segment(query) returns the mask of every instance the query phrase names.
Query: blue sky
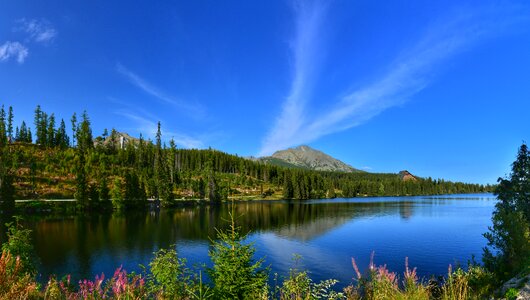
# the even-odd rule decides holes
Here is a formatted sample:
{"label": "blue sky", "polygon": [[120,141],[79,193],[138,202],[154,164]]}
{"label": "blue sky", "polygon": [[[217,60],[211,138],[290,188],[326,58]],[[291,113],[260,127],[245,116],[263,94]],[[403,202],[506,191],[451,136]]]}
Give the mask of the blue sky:
{"label": "blue sky", "polygon": [[23,120],[32,124],[34,107],[38,104],[46,111],[66,120],[75,112],[88,111],[97,135],[106,127],[153,138],[157,120],[161,121],[165,138],[174,138],[180,147],[214,148],[244,156],[268,155],[279,149],[306,144],[330,154],[358,168],[373,172],[397,172],[404,169],[421,176],[469,182],[494,183],[498,177],[506,174],[522,140],[530,141],[530,22],[530,8],[525,2],[495,1],[386,1],[90,1],[21,1],[0,3],[0,103],[13,106],[17,125]]}

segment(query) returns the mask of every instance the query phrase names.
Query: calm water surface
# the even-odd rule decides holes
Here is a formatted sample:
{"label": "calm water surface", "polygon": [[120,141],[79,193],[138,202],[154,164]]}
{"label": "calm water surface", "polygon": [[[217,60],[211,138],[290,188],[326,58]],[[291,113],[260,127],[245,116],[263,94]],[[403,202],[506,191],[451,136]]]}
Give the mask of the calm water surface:
{"label": "calm water surface", "polygon": [[[431,274],[445,274],[449,264],[466,263],[474,254],[479,261],[486,242],[482,235],[491,223],[490,218],[496,201],[493,195],[488,194],[416,197],[383,197],[323,200],[314,200],[302,202],[274,201],[245,202],[236,204],[237,222],[245,232],[250,232],[248,240],[255,243],[257,257],[264,257],[274,272],[285,276],[293,265],[293,254],[298,254],[303,258],[296,267],[308,269],[314,280],[333,278],[340,280],[342,285],[350,284],[353,273],[351,258],[355,258],[361,268],[368,266],[371,251],[375,251],[375,264],[386,264],[394,271],[403,272],[405,257],[409,257],[409,265],[417,268],[421,277]],[[187,258],[189,264],[202,263],[209,265],[208,250],[211,243],[209,238],[215,238],[215,228],[227,228],[229,205],[217,207],[194,207],[154,212],[82,216],[53,217],[49,216],[34,217],[25,221],[27,226],[33,230],[35,248],[40,261],[41,281],[45,281],[50,274],[71,274],[75,279],[91,277],[102,272],[109,276],[121,265],[128,271],[141,271],[139,264],[147,265],[158,248],[174,246],[182,257]]]}

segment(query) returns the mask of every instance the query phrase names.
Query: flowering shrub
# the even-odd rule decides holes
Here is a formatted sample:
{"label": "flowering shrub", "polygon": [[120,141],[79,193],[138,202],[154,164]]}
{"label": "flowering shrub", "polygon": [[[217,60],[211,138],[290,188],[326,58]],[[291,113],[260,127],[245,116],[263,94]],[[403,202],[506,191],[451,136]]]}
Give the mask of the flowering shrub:
{"label": "flowering shrub", "polygon": [[1,254],[0,259],[0,299],[28,299],[36,296],[38,291],[37,285],[30,275],[24,272],[22,262],[19,256],[13,257],[9,252],[4,250]]}

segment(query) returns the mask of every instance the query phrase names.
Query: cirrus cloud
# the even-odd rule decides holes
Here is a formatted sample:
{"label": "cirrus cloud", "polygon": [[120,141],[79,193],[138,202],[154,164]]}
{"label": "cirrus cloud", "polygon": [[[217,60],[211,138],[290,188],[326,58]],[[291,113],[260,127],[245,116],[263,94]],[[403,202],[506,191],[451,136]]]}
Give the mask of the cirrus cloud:
{"label": "cirrus cloud", "polygon": [[24,62],[26,58],[29,54],[28,48],[18,42],[14,42],[8,41],[1,45],[0,46],[0,61],[3,61],[1,62],[7,61],[12,58],[14,59],[20,64],[24,63]]}
{"label": "cirrus cloud", "polygon": [[[308,99],[311,95],[312,86],[304,78],[315,76],[314,69],[306,69],[296,64],[291,93],[284,102],[281,113],[270,131],[263,140],[259,156],[269,155],[276,150],[312,142],[323,136],[348,129],[360,125],[386,110],[405,103],[430,84],[445,62],[462,52],[489,38],[519,30],[517,25],[526,24],[530,20],[527,7],[504,5],[462,10],[432,25],[417,42],[416,44],[402,52],[388,67],[386,72],[382,73],[378,79],[367,85],[352,91],[337,93],[344,96],[329,95],[331,99],[337,99],[316,115],[310,116],[305,113]],[[304,24],[303,28],[297,31],[296,41],[303,41],[304,48],[310,51],[317,42],[318,26],[312,26],[313,22],[304,11],[297,10],[298,24]],[[295,46],[294,57],[303,66],[312,63],[313,56],[303,51],[297,51]]]}
{"label": "cirrus cloud", "polygon": [[52,25],[49,21],[42,19],[43,20],[21,18],[16,22],[20,25],[14,29],[17,31],[21,31],[27,33],[32,41],[40,43],[46,43],[50,42],[54,40],[58,33],[56,29]]}

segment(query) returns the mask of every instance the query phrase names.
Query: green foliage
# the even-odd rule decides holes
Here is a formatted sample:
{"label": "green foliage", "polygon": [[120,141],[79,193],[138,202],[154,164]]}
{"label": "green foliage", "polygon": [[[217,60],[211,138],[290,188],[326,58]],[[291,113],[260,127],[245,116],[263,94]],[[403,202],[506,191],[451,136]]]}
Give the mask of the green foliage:
{"label": "green foliage", "polygon": [[133,171],[129,171],[125,176],[125,187],[124,196],[125,206],[130,208],[131,207],[141,207],[145,205],[147,198],[144,187],[139,180],[138,175]]}
{"label": "green foliage", "polygon": [[74,196],[77,201],[79,208],[83,209],[88,207],[89,193],[89,187],[88,180],[85,168],[85,153],[79,150],[77,151],[76,166],[76,191]]}
{"label": "green foliage", "polygon": [[99,184],[99,195],[100,201],[107,202],[111,200],[110,192],[107,181],[107,177],[105,176],[103,176],[100,181]]}
{"label": "green foliage", "polygon": [[450,266],[448,276],[446,282],[442,288],[442,300],[465,300],[470,298],[469,281],[468,275],[463,269],[459,268],[455,271],[453,273]]}
{"label": "green foliage", "polygon": [[511,288],[507,290],[504,296],[506,300],[515,300],[517,297],[519,293],[519,291],[518,290],[514,288]]}
{"label": "green foliage", "polygon": [[261,298],[266,291],[268,272],[268,268],[263,268],[263,259],[254,262],[253,257],[255,250],[252,244],[244,244],[245,235],[241,235],[235,223],[232,215],[230,228],[227,232],[219,231],[217,233],[219,241],[213,241],[212,249],[209,253],[211,259],[213,263],[213,267],[207,270],[212,282],[214,295],[218,299],[242,299]]}
{"label": "green foliage", "polygon": [[177,252],[173,249],[162,249],[155,253],[155,256],[149,264],[150,269],[150,273],[147,278],[148,278],[147,286],[151,293],[157,295],[157,298],[164,299],[181,299],[187,297],[193,289],[194,283],[192,280],[192,274],[190,270],[185,267],[186,260],[178,257]]}
{"label": "green foliage", "polygon": [[17,219],[16,223],[6,223],[7,231],[7,242],[2,244],[2,251],[8,252],[15,257],[19,257],[20,263],[20,268],[21,272],[30,274],[34,275],[36,271],[34,263],[35,259],[33,245],[31,241],[31,230],[25,229],[19,224]]}
{"label": "green foliage", "polygon": [[483,258],[486,268],[495,273],[495,274],[500,281],[508,278],[530,265],[530,153],[526,144],[523,144],[519,149],[516,161],[512,165],[512,173],[505,179],[499,178],[499,184],[495,192],[499,200],[495,208],[492,219],[493,225],[484,235],[487,239],[489,248],[485,248]]}
{"label": "green foliage", "polygon": [[467,273],[469,289],[470,289],[470,294],[479,299],[483,299],[492,294],[495,288],[494,274],[486,269],[482,266],[475,263],[476,262],[471,262],[468,266]]}
{"label": "green foliage", "polygon": [[1,200],[0,210],[5,213],[14,211],[15,205],[15,201],[14,197],[15,193],[15,188],[13,184],[13,176],[9,174],[0,174],[0,202]]}
{"label": "green foliage", "polygon": [[[343,293],[338,293],[333,290],[333,286],[339,281],[332,279],[324,280],[318,283],[314,283],[306,271],[300,271],[296,268],[290,268],[289,277],[284,280],[281,286],[276,288],[275,296],[279,297],[279,299],[312,300],[315,299],[342,299],[345,297]],[[296,265],[301,258],[295,254],[294,259]]]}
{"label": "green foliage", "polygon": [[114,207],[118,208],[122,208],[125,206],[124,201],[124,189],[122,181],[120,178],[115,178],[113,185],[110,192],[111,199]]}

